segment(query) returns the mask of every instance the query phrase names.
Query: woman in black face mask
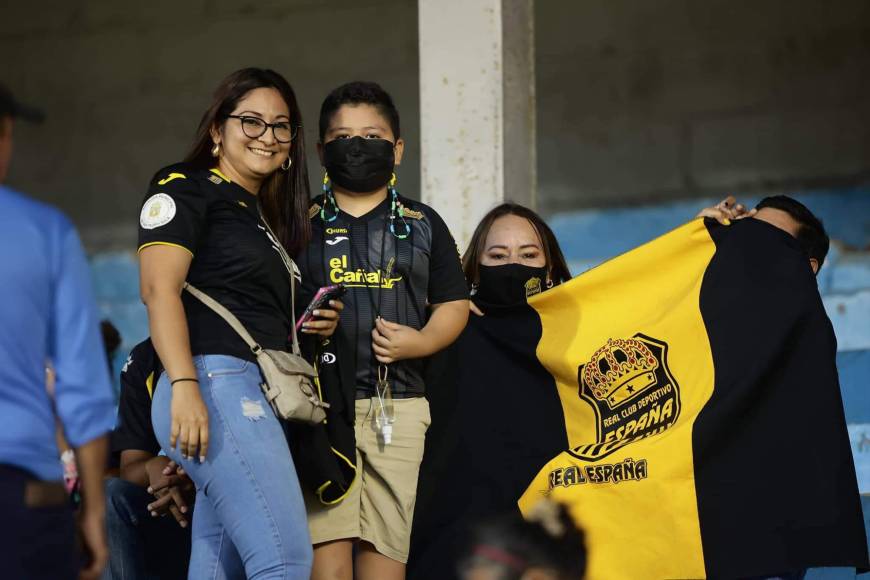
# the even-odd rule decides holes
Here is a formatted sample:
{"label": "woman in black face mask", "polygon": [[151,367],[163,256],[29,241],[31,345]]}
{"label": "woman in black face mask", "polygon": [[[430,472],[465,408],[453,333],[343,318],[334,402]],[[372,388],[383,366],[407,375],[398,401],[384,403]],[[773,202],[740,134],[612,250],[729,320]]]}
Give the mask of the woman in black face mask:
{"label": "woman in black face mask", "polygon": [[570,273],[555,236],[543,220],[531,210],[515,204],[506,203],[490,211],[478,225],[463,259],[463,266],[467,279],[472,283],[472,298],[481,315],[485,310],[520,306],[526,303],[527,298],[570,278]]}
{"label": "woman in black face mask", "polygon": [[569,270],[553,232],[535,212],[516,204],[504,204],[490,211],[478,225],[463,259],[463,268],[471,289],[475,312],[459,339],[449,350],[433,359],[428,376],[432,422],[421,469],[408,572],[410,578],[457,578],[456,566],[468,541],[468,532],[475,522],[516,509],[516,501],[543,464],[568,446],[561,404],[551,375],[539,364],[535,352],[541,330],[537,314],[527,304],[526,299],[570,278]]}
{"label": "woman in black face mask", "polygon": [[[432,420],[420,474],[408,570],[410,579],[457,579],[457,564],[470,540],[470,530],[476,522],[517,510],[517,500],[543,464],[568,447],[564,417],[553,377],[540,365],[536,352],[542,330],[538,315],[527,303],[527,299],[571,278],[569,270],[554,233],[538,215],[525,207],[508,203],[491,210],[477,226],[463,259],[463,268],[471,289],[472,310],[476,313],[452,347],[432,360],[427,377]],[[718,205],[703,210],[697,217],[710,217],[723,222],[752,215],[730,197]]]}

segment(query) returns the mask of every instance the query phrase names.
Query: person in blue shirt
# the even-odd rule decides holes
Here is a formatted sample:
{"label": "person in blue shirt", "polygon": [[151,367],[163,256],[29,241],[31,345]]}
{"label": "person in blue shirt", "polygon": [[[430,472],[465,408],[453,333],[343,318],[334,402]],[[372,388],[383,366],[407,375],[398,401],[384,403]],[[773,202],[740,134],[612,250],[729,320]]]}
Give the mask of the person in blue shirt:
{"label": "person in blue shirt", "polygon": [[[39,579],[97,578],[108,559],[104,526],[105,503],[103,481],[108,447],[106,436],[114,424],[114,398],[100,335],[95,302],[91,292],[87,260],[74,227],[60,211],[0,185],[0,426],[0,511],[4,520],[0,530],[0,560],[5,578]],[[62,470],[55,435],[55,417],[60,419],[67,440],[76,452],[82,484],[83,503],[79,519],[81,535],[88,553],[80,576],[79,571],[82,562],[75,548],[75,522],[62,479]],[[0,85],[0,184],[5,179],[11,154],[13,119],[39,121],[41,114],[20,104]],[[49,361],[56,374],[54,398],[47,393],[45,368]]]}

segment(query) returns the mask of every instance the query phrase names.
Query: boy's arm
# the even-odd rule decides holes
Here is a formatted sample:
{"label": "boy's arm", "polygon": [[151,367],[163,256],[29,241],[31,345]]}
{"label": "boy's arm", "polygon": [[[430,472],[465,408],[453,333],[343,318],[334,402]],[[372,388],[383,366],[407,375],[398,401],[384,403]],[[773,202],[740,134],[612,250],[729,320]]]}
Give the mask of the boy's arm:
{"label": "boy's arm", "polygon": [[431,306],[432,314],[429,321],[420,332],[424,336],[425,352],[420,357],[429,356],[445,348],[454,342],[465,328],[469,314],[469,300],[456,300]]}
{"label": "boy's arm", "polygon": [[431,305],[432,313],[427,324],[420,330],[378,318],[375,328],[372,332],[373,350],[378,361],[387,364],[400,360],[427,357],[449,346],[459,335],[465,327],[469,314],[468,300],[462,299]]}

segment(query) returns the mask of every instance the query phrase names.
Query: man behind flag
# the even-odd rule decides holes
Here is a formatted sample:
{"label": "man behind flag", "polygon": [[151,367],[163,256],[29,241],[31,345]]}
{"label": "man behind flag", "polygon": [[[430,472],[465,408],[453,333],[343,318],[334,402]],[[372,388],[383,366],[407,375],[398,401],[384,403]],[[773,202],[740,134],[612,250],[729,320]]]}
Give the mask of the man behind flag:
{"label": "man behind flag", "polygon": [[725,227],[698,219],[529,301],[542,318],[542,337],[537,350],[541,362],[555,376],[565,415],[570,448],[546,465],[519,502],[525,513],[545,494],[568,503],[587,535],[590,578],[679,578],[764,576],[829,565],[868,567],[866,539],[835,366],[836,342],[804,250],[793,236],[761,219],[747,219]]}

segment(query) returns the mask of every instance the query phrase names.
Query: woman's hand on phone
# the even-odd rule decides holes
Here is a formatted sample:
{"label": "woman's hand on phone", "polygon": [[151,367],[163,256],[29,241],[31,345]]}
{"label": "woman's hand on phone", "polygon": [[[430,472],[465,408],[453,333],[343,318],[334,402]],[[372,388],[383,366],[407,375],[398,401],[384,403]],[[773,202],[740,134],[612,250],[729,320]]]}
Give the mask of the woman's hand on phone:
{"label": "woman's hand on phone", "polygon": [[340,300],[334,299],[329,301],[329,308],[321,308],[317,309],[312,312],[314,319],[307,321],[302,324],[302,333],[317,335],[327,338],[332,336],[336,329],[338,324],[340,314],[344,307],[343,303]]}

